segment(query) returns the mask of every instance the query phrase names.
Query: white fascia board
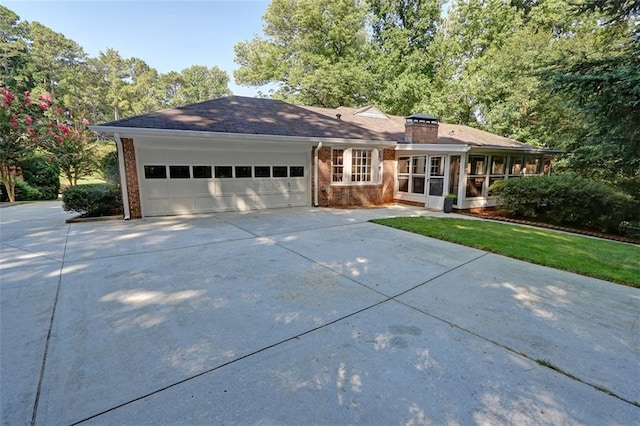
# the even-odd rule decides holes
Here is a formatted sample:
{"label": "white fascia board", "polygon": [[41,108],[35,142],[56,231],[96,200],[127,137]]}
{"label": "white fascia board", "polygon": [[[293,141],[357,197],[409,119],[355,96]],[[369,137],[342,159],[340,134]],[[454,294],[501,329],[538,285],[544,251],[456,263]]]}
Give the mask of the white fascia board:
{"label": "white fascia board", "polygon": [[359,139],[327,138],[319,137],[306,137],[271,135],[215,132],[157,129],[135,128],[107,126],[89,126],[90,130],[102,134],[113,136],[116,132],[123,138],[134,138],[137,136],[147,136],[167,138],[183,138],[206,139],[215,138],[220,141],[239,142],[253,142],[257,141],[274,143],[295,144],[306,144],[314,146],[321,142],[331,145],[355,145],[394,146],[397,142],[389,141],[382,141]]}
{"label": "white fascia board", "polygon": [[[502,153],[500,154],[516,153],[541,154],[549,153],[547,149],[543,148],[529,147],[500,147],[496,146],[494,147],[485,146],[481,147],[473,147],[472,152],[482,154]],[[561,153],[557,150],[551,150],[551,153]]]}
{"label": "white fascia board", "polygon": [[468,145],[456,145],[434,144],[397,144],[396,147],[396,151],[401,152],[424,152],[447,153],[463,153],[467,152],[472,148]]}

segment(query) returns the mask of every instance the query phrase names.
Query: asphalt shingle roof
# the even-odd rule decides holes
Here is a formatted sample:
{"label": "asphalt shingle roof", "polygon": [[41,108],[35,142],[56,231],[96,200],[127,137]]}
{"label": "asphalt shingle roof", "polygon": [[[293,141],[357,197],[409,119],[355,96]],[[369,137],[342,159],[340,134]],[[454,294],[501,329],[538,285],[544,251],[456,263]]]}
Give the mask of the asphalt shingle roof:
{"label": "asphalt shingle roof", "polygon": [[[162,110],[146,114],[105,123],[98,127],[115,127],[195,131],[318,138],[357,139],[377,141],[403,142],[405,117],[387,115],[383,118],[359,115],[356,108],[341,107],[334,109],[293,105],[273,99],[229,96],[176,108]],[[508,148],[532,148],[527,145],[504,137],[466,126],[440,123],[438,133],[438,144],[464,144],[474,146],[486,146]]]}

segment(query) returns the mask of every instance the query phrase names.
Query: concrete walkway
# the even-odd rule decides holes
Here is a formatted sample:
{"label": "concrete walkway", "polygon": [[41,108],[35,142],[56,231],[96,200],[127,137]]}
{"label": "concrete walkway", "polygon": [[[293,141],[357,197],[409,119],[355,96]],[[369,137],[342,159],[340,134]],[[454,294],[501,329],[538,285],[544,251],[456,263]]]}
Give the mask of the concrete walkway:
{"label": "concrete walkway", "polygon": [[432,213],[409,207],[351,210],[305,208],[67,225],[58,201],[0,208],[1,423],[9,425],[46,424],[524,424],[640,424],[640,290],[550,269],[368,223],[369,218]]}

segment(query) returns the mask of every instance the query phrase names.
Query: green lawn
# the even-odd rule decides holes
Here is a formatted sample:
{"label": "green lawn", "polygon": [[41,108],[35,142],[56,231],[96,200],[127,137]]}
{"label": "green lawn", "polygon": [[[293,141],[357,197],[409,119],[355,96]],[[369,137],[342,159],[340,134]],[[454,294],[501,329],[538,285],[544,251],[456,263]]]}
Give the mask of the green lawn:
{"label": "green lawn", "polygon": [[415,233],[476,248],[537,264],[636,287],[640,287],[640,246],[590,238],[543,229],[495,222],[449,218],[403,217],[397,218],[373,220],[372,222]]}

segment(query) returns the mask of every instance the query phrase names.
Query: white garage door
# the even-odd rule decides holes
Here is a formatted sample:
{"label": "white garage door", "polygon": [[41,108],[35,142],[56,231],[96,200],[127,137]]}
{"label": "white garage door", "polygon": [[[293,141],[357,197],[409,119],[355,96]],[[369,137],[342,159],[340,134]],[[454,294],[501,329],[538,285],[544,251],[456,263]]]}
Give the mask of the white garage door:
{"label": "white garage door", "polygon": [[228,211],[240,211],[270,208],[305,206],[309,205],[309,167],[310,155],[306,153],[248,152],[230,152],[198,151],[143,148],[136,152],[140,169],[138,170],[143,216],[155,216]]}

